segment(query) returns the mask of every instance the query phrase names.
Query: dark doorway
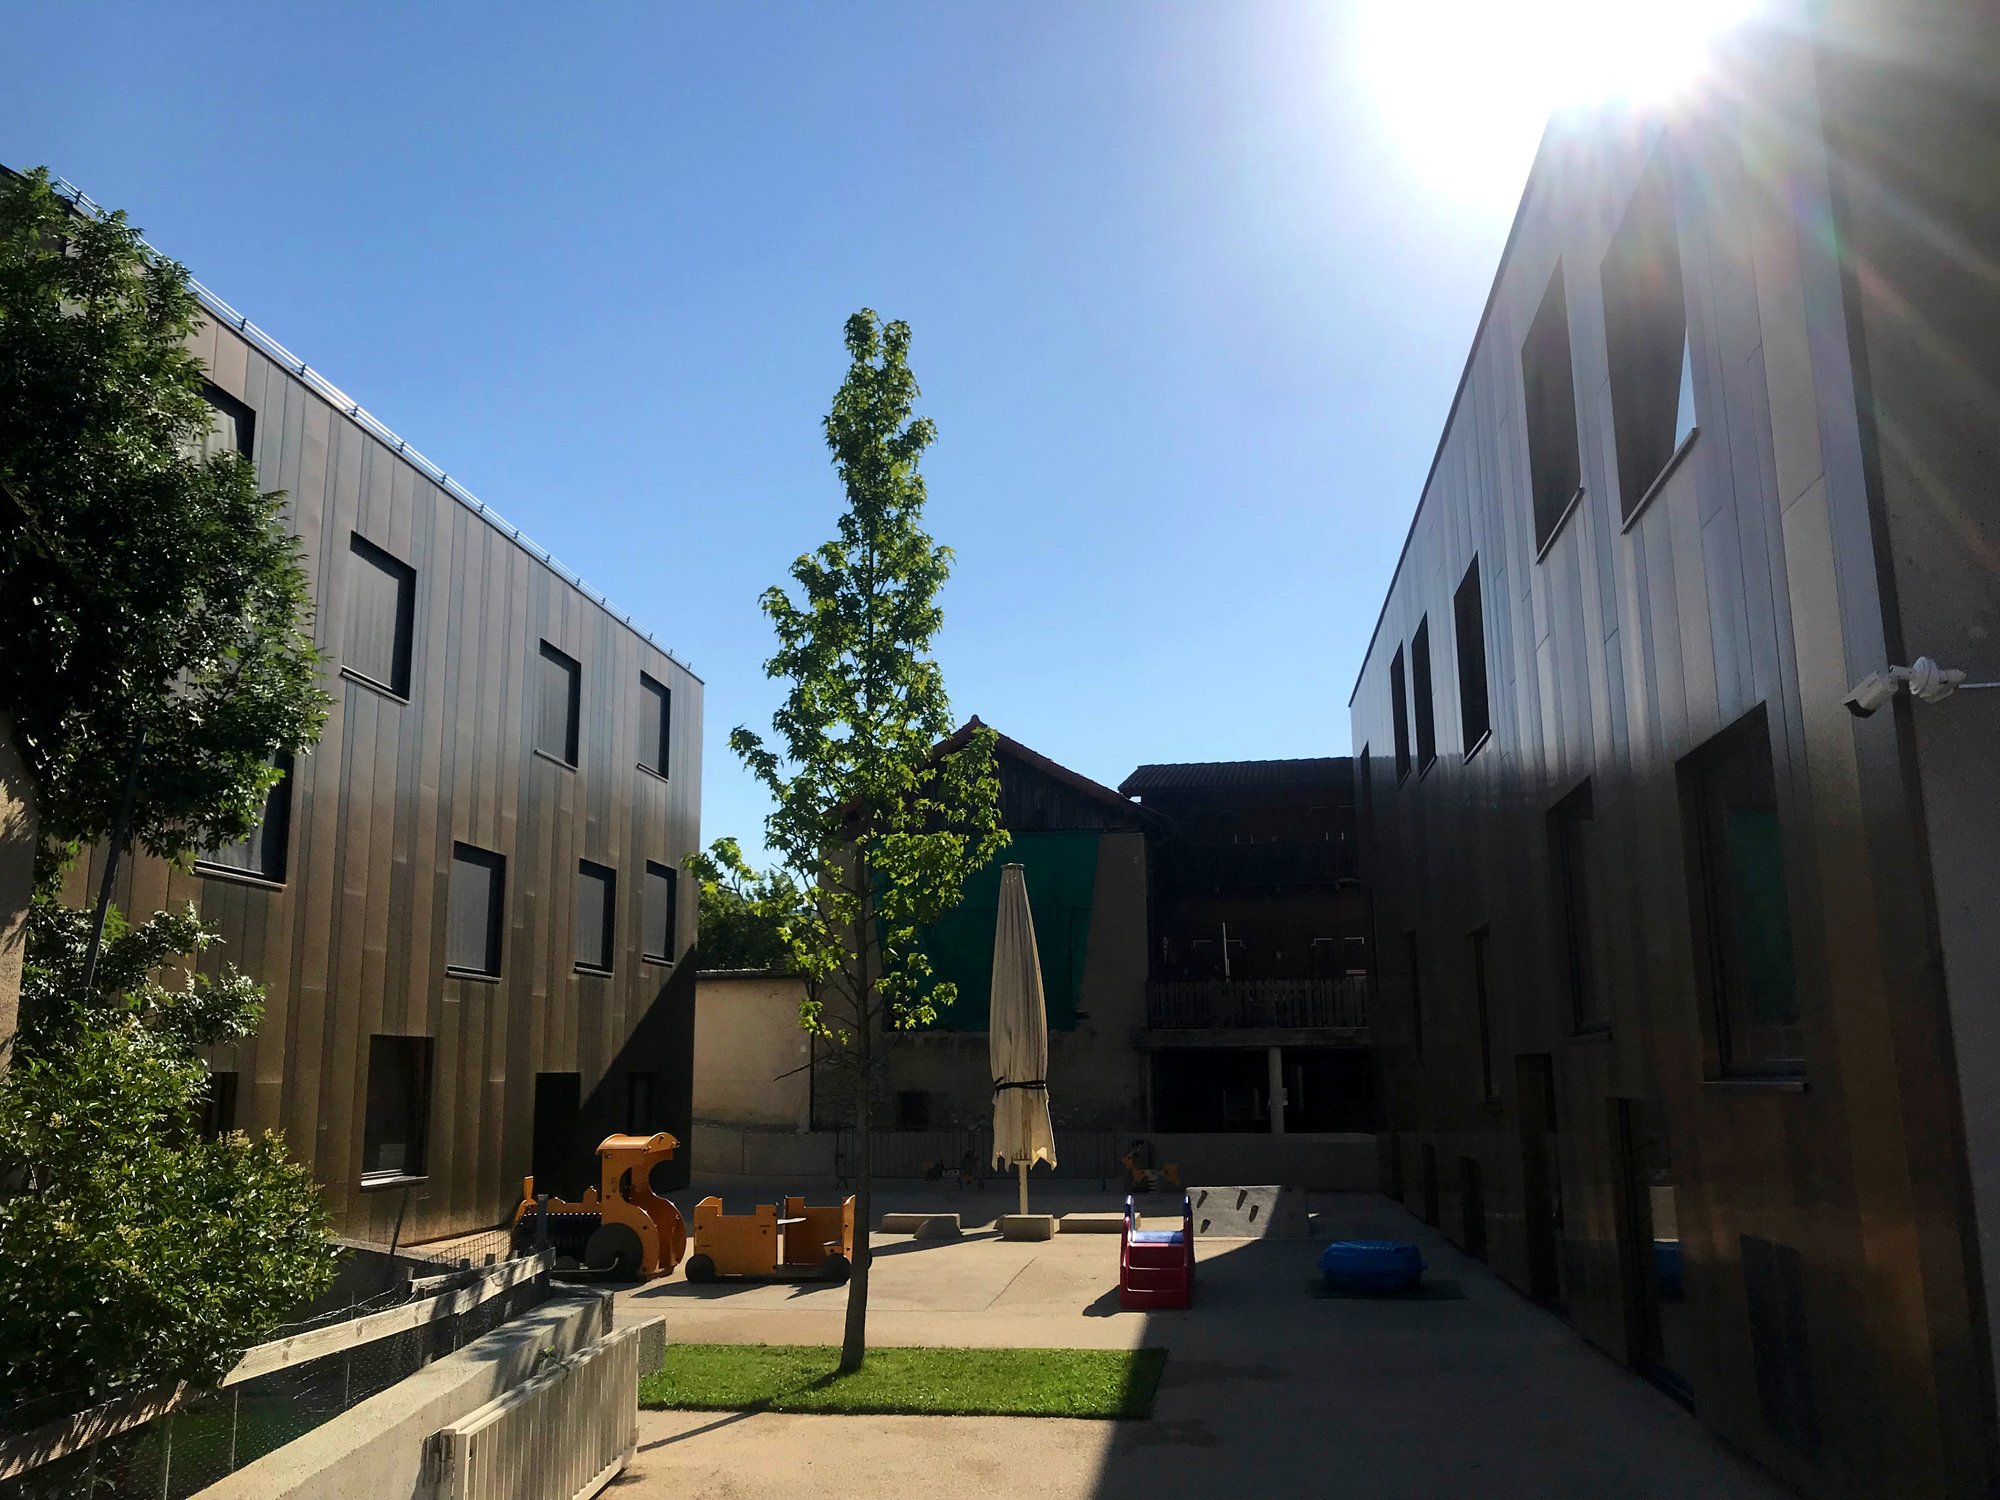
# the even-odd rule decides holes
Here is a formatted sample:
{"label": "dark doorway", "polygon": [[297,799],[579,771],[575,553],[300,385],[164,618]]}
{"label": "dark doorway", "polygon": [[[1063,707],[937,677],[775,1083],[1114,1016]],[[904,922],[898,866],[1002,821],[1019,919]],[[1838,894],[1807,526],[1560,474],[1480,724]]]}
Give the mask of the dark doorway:
{"label": "dark doorway", "polygon": [[538,1193],[575,1200],[590,1182],[581,1134],[581,1076],[576,1073],[540,1073],[536,1074],[531,1168]]}
{"label": "dark doorway", "polygon": [[1270,1124],[1268,1109],[1269,1072],[1267,1050],[1260,1048],[1164,1049],[1153,1053],[1153,1129],[1174,1132],[1269,1132]]}
{"label": "dark doorway", "polygon": [[656,1074],[651,1072],[629,1072],[626,1076],[626,1099],[624,1129],[629,1134],[650,1136],[659,1128],[655,1102]]}
{"label": "dark doorway", "polygon": [[1689,1400],[1682,1264],[1663,1109],[1656,1102],[1613,1098],[1609,1103],[1614,1151],[1616,1220],[1626,1316],[1628,1362],[1680,1399]]}
{"label": "dark doorway", "polygon": [[1286,1088],[1285,1127],[1288,1132],[1370,1132],[1375,1126],[1373,1059],[1367,1051],[1355,1048],[1289,1047],[1282,1049]]}
{"label": "dark doorway", "polygon": [[1486,1259],[1486,1221],[1479,1163],[1472,1157],[1461,1157],[1459,1162],[1461,1229],[1461,1244],[1467,1253],[1482,1260]]}
{"label": "dark doorway", "polygon": [[1425,1222],[1435,1227],[1440,1221],[1437,1155],[1435,1146],[1427,1143],[1421,1149],[1423,1216]]}
{"label": "dark doorway", "polygon": [[1523,1200],[1531,1297],[1544,1305],[1559,1309],[1566,1304],[1563,1276],[1563,1219],[1554,1072],[1551,1054],[1522,1054],[1515,1059],[1523,1187]]}

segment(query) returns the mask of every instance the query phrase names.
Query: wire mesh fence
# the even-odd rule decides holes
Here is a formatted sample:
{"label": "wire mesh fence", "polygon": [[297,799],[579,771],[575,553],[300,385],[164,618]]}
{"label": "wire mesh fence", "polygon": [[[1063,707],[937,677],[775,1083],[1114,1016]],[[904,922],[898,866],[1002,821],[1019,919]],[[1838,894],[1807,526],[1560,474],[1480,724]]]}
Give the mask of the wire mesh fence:
{"label": "wire mesh fence", "polygon": [[[159,1416],[71,1451],[47,1463],[0,1480],[0,1500],[183,1500],[521,1315],[547,1298],[550,1279],[545,1265],[491,1295],[475,1300],[482,1264],[476,1260],[466,1282],[454,1279],[462,1307],[407,1327],[241,1380],[228,1376],[220,1389],[189,1395]],[[418,1301],[407,1283],[368,1300],[279,1330],[263,1346]],[[29,1432],[76,1405],[51,1397],[0,1414],[0,1439]],[[451,1298],[452,1286],[436,1292]]]}
{"label": "wire mesh fence", "polygon": [[519,1234],[509,1225],[449,1238],[401,1247],[400,1253],[410,1259],[423,1260],[442,1269],[468,1268],[496,1264],[528,1251],[532,1242],[532,1228],[525,1225]]}

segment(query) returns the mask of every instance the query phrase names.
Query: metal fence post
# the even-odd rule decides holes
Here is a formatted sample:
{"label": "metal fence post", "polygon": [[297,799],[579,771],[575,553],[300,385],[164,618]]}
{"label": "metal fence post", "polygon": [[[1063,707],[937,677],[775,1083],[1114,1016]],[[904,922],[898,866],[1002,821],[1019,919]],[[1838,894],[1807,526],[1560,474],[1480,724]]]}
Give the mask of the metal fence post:
{"label": "metal fence post", "polygon": [[160,1473],[160,1500],[168,1500],[171,1491],[170,1482],[173,1432],[176,1413],[170,1411],[166,1416],[163,1423],[162,1451]]}
{"label": "metal fence post", "polygon": [[549,1194],[539,1192],[536,1196],[537,1212],[535,1244],[537,1254],[546,1254],[550,1248],[548,1214]]}

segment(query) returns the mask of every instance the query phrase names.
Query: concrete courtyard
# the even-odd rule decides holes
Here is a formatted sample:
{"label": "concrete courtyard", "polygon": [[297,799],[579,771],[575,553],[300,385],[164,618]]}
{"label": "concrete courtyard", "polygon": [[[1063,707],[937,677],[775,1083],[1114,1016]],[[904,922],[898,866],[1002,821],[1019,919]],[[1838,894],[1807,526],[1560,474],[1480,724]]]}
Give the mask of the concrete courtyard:
{"label": "concrete courtyard", "polygon": [[[637,1460],[612,1491],[625,1499],[959,1494],[1044,1500],[1165,1500],[1263,1495],[1423,1500],[1446,1497],[1775,1497],[1790,1493],[1716,1441],[1666,1397],[1608,1359],[1397,1206],[1367,1195],[1314,1197],[1316,1240],[1200,1240],[1196,1308],[1186,1313],[1120,1313],[1115,1299],[1117,1236],[1071,1234],[1040,1245],[1003,1242],[987,1226],[1012,1193],[891,1194],[888,1205],[960,1210],[969,1232],[955,1243],[877,1235],[870,1341],[879,1345],[1114,1347],[1164,1345],[1171,1353],[1153,1418],[1125,1423],[1009,1418],[834,1417],[641,1411]],[[621,1294],[627,1308],[665,1314],[671,1341],[833,1344],[841,1335],[845,1290],[817,1286],[721,1284],[697,1288],[677,1277]],[[1435,1279],[1459,1284],[1463,1298],[1406,1302],[1338,1300],[1311,1295],[1318,1240],[1337,1235],[1415,1239]],[[1037,1193],[1037,1209],[1107,1208],[1111,1197]],[[757,1195],[730,1196],[732,1212]]]}

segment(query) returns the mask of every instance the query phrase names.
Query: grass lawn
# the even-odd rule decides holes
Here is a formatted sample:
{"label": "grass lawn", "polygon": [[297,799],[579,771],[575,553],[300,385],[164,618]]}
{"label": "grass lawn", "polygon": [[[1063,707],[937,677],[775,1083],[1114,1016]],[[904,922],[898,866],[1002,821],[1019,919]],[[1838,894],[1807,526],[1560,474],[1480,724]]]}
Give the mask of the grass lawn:
{"label": "grass lawn", "polygon": [[795,1413],[1041,1416],[1106,1419],[1149,1417],[1166,1359],[1166,1350],[990,1349],[903,1347],[871,1349],[860,1372],[837,1377],[838,1349],[832,1346],[672,1344],[659,1371],[642,1379],[639,1396],[641,1406],[703,1410],[766,1410]]}

